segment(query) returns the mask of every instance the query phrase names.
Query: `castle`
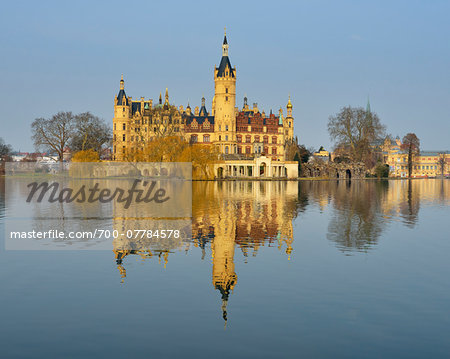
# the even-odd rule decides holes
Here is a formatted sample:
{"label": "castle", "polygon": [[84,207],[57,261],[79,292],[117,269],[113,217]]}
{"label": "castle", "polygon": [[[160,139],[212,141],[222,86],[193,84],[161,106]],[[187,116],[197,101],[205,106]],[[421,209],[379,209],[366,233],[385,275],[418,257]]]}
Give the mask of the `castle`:
{"label": "castle", "polygon": [[[142,97],[138,100],[134,100],[125,93],[124,81],[122,76],[118,95],[114,99],[113,140],[113,159],[117,161],[125,161],[127,154],[144,147],[147,143],[155,138],[167,136],[180,136],[191,143],[209,143],[218,147],[224,161],[230,160],[234,161],[264,159],[253,166],[254,170],[242,171],[251,176],[255,176],[261,174],[257,169],[260,165],[269,166],[266,175],[278,173],[280,177],[287,176],[288,171],[282,162],[286,161],[285,154],[286,145],[293,140],[294,119],[292,115],[293,107],[289,96],[285,117],[281,107],[277,116],[271,112],[267,116],[264,111],[260,111],[256,103],[250,109],[245,96],[243,106],[240,110],[236,105],[236,88],[237,70],[231,64],[228,54],[229,46],[225,32],[222,48],[222,56],[219,66],[214,68],[214,78],[215,90],[210,113],[207,109],[203,97],[200,109],[196,106],[193,111],[188,103],[185,109],[181,106],[177,107],[169,103],[169,94],[166,88],[164,103],[160,94],[158,103],[154,106],[152,99],[146,100]],[[226,174],[227,163],[220,168]],[[271,163],[277,164],[275,168]]]}

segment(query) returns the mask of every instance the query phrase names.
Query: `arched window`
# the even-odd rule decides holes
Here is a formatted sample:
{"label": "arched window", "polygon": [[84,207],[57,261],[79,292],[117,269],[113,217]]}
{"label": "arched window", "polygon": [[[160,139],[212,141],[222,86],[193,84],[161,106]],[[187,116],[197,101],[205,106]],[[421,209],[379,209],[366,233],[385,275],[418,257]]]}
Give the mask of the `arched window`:
{"label": "arched window", "polygon": [[268,136],[264,136],[263,139],[263,141],[266,145],[268,142]]}
{"label": "arched window", "polygon": [[203,135],[203,142],[208,143],[210,142],[210,135]]}
{"label": "arched window", "polygon": [[272,139],[272,143],[275,144],[277,143],[277,136],[273,136]]}
{"label": "arched window", "polygon": [[277,148],[276,147],[272,147],[272,154],[277,154]]}
{"label": "arched window", "polygon": [[246,137],[246,143],[250,143],[251,141],[251,137],[252,136],[248,135]]}
{"label": "arched window", "polygon": [[237,135],[237,142],[240,143],[242,142],[242,136],[241,135]]}
{"label": "arched window", "polygon": [[191,143],[196,143],[198,140],[198,138],[196,134],[192,134],[194,135],[191,135]]}
{"label": "arched window", "polygon": [[228,154],[229,152],[228,146],[226,146],[225,149],[225,154]]}
{"label": "arched window", "polygon": [[245,150],[246,154],[250,154],[251,152],[251,147],[247,146]]}

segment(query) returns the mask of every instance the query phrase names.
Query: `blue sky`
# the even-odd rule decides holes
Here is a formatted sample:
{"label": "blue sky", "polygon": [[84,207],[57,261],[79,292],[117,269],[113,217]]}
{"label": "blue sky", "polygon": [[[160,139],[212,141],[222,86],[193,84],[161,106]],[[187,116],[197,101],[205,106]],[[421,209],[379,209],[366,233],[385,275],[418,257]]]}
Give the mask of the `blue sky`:
{"label": "blue sky", "polygon": [[206,98],[209,111],[213,94],[213,67],[220,62],[224,25],[226,25],[231,63],[237,67],[237,103],[241,107],[244,95],[266,112],[284,107],[290,94],[294,105],[295,133],[307,147],[331,146],[326,128],[328,117],[347,105],[365,107],[369,95],[372,108],[394,136],[415,132],[421,140],[423,149],[437,150],[450,148],[450,5],[450,1],[259,1],[233,2],[120,1],[116,2],[11,1],[3,3],[0,15],[0,100],[2,111],[0,135],[17,150],[32,151],[30,124],[37,117],[48,117],[59,111],[91,112],[111,123],[113,114],[113,97],[118,92],[120,75],[124,73],[126,93],[134,98],[143,97],[156,99],[168,86],[171,102],[177,105],[199,105],[203,94]]}

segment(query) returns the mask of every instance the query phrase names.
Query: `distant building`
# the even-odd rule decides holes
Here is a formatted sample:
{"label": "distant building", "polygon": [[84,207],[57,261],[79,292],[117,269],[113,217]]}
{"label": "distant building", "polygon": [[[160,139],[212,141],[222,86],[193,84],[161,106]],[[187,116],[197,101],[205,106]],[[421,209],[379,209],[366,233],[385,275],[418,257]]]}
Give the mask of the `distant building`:
{"label": "distant building", "polygon": [[[437,177],[441,176],[450,177],[450,151],[420,151],[420,154],[413,154],[412,173],[412,178],[418,178]],[[408,153],[401,149],[401,142],[399,138],[394,139],[396,140],[386,139],[383,145],[383,152],[382,152],[384,163],[388,164],[390,169],[389,177],[408,177]],[[441,167],[441,161],[444,161],[444,165]]]}

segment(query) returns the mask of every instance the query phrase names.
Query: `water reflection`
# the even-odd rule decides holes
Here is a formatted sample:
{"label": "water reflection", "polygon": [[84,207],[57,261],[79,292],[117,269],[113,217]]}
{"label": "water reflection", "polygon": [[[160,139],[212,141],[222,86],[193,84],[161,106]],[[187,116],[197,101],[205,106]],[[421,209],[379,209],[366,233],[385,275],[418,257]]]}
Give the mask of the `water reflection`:
{"label": "water reflection", "polygon": [[[266,248],[281,252],[287,261],[295,254],[294,238],[302,238],[301,233],[294,233],[294,222],[301,228],[304,221],[316,221],[313,225],[326,227],[326,238],[345,254],[373,251],[389,224],[396,221],[412,229],[419,222],[421,205],[450,205],[450,180],[421,180],[369,181],[303,181],[299,182],[273,181],[256,182],[238,181],[214,182],[192,182],[192,217],[176,220],[183,221],[178,225],[189,231],[189,240],[173,238],[169,240],[156,238],[144,241],[112,241],[112,248],[121,282],[126,283],[127,256],[135,255],[147,260],[157,260],[164,266],[175,260],[177,252],[199,250],[199,260],[212,259],[211,285],[218,291],[223,319],[227,321],[227,305],[233,291],[238,284],[239,273],[235,269],[235,253],[240,250],[246,262]],[[42,218],[57,218],[52,225],[61,230],[67,229],[67,217],[78,218],[75,224],[84,229],[94,229],[101,226],[122,231],[155,227],[155,219],[141,208],[134,209],[142,218],[127,218],[114,203],[104,204],[91,204],[65,203],[32,208],[32,214],[28,220],[34,228],[43,228]],[[18,203],[23,202],[27,195],[26,184],[18,181],[7,190],[6,215],[13,216],[21,212]],[[5,179],[0,177],[0,219],[5,214]],[[107,186],[115,187],[111,181]],[[190,201],[190,195],[183,200]],[[66,241],[60,244],[70,246]]]}

